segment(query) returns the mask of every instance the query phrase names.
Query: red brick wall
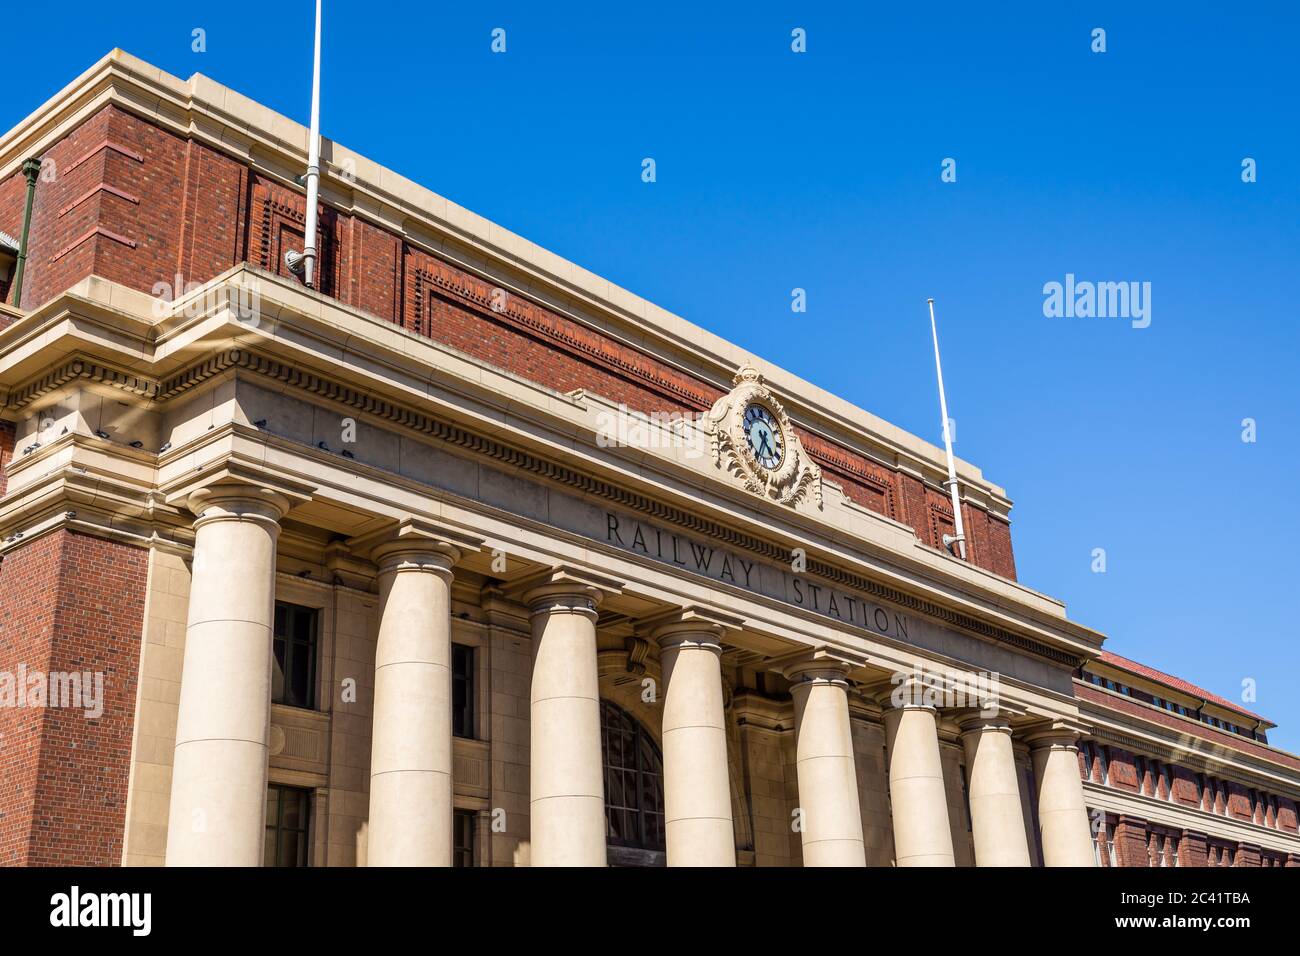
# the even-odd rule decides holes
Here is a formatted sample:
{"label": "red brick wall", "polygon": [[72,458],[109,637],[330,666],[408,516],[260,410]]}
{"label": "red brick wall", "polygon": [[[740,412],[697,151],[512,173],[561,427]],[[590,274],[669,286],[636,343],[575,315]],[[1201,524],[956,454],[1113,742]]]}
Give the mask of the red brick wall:
{"label": "red brick wall", "polygon": [[1115,828],[1113,837],[1118,864],[1122,867],[1149,867],[1148,834],[1145,822],[1121,815]]}
{"label": "red brick wall", "polygon": [[[1206,834],[1188,830],[1174,830],[1129,816],[1109,817],[1117,865],[1148,867],[1157,844],[1152,841],[1156,835],[1166,838],[1166,856],[1170,852],[1168,840],[1178,840],[1179,866],[1217,865],[1218,849],[1222,849],[1233,866],[1258,866],[1283,865],[1280,856],[1255,846],[1214,840],[1214,851]],[[1140,773],[1136,755],[1118,747],[1106,746],[1109,787],[1136,793],[1143,793],[1154,799],[1166,800],[1164,774],[1154,772],[1153,761],[1147,758]],[[1216,799],[1207,786],[1202,802],[1197,799],[1197,774],[1184,768],[1162,762],[1161,767],[1171,770],[1173,782],[1172,802],[1224,815],[1224,803],[1220,798],[1217,808],[1211,803]],[[1214,779],[1215,792],[1222,786],[1228,795],[1226,816],[1240,820],[1252,821],[1249,790],[1236,783]],[[1277,797],[1276,826],[1265,817],[1266,800],[1257,800],[1254,822],[1281,830],[1296,832],[1296,805],[1286,797]],[[1080,778],[1101,784],[1101,761],[1094,758],[1090,766],[1081,747],[1080,760]]]}
{"label": "red brick wall", "polygon": [[1238,844],[1234,858],[1233,865],[1239,867],[1259,867],[1261,864],[1261,855],[1260,848],[1246,844]]}
{"label": "red brick wall", "polygon": [[[1188,718],[1117,695],[1076,679],[1074,683],[1075,694],[1078,698],[1101,704],[1110,709],[1137,716],[1151,722],[1161,724],[1174,730],[1274,762],[1293,771],[1300,770],[1300,757],[1285,753],[1236,734],[1216,729],[1193,718]],[[1245,816],[1249,818],[1248,808]]]}
{"label": "red brick wall", "polygon": [[[105,107],[45,153],[57,175],[38,184],[23,306],[32,309],[91,273],[149,292],[160,282],[200,283],[244,260],[284,275],[283,253],[302,248],[305,197],[262,177],[224,154],[167,132],[115,107]],[[320,289],[345,303],[456,348],[483,361],[561,391],[583,388],[643,412],[702,412],[722,393],[715,387],[531,301],[509,296],[503,308],[493,309],[492,287],[374,226],[321,205]],[[947,495],[800,429],[809,453],[856,503],[910,525],[922,542],[938,549],[954,525]],[[1009,578],[1016,577],[1008,522],[963,505],[970,561]],[[23,178],[18,172],[0,184],[0,227],[16,236],[21,229]]]}
{"label": "red brick wall", "polygon": [[1179,860],[1180,866],[1191,867],[1203,867],[1208,866],[1208,840],[1205,835],[1185,830],[1180,840],[1179,851]]}
{"label": "red brick wall", "polygon": [[14,447],[16,438],[16,427],[13,423],[0,420],[0,496],[3,496],[7,488],[7,468],[13,456]]}
{"label": "red brick wall", "polygon": [[117,865],[121,859],[147,568],[146,550],[61,530],[10,552],[0,564],[0,671],[17,674],[22,663],[30,672],[98,672],[103,674],[103,714],[97,719],[88,718],[82,709],[0,707],[0,863],[7,865]]}

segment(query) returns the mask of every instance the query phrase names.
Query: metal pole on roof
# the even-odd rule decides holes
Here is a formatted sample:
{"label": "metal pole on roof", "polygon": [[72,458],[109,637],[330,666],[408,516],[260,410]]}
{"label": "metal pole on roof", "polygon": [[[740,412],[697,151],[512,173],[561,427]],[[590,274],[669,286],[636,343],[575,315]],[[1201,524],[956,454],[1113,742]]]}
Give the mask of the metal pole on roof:
{"label": "metal pole on roof", "polygon": [[[934,309],[934,299],[929,297],[928,301],[932,331],[940,407],[947,462],[948,479],[945,483],[949,490],[954,514],[955,536],[943,535],[944,546],[963,560],[966,558],[965,539],[959,492],[950,429],[950,423],[947,408]],[[957,545],[954,552],[952,545]]]}

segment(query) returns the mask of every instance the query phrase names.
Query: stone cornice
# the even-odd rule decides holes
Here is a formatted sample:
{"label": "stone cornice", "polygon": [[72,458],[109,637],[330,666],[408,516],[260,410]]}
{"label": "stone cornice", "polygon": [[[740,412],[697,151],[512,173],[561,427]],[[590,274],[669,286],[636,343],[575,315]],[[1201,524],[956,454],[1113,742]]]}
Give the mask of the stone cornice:
{"label": "stone cornice", "polygon": [[73,357],[56,366],[36,380],[9,393],[7,407],[19,412],[29,404],[45,395],[58,390],[75,381],[103,384],[148,400],[157,398],[158,382],[95,361],[89,358]]}
{"label": "stone cornice", "polygon": [[[175,374],[156,382],[74,355],[39,380],[60,383],[41,387],[48,391],[78,379],[112,384],[129,381],[134,392],[160,402],[172,399],[234,369],[250,372],[431,437],[469,452],[603,499],[625,508],[781,564],[789,558],[787,548],[625,489],[581,471],[557,464],[502,442],[473,432],[302,368],[243,348],[224,349]],[[808,573],[984,638],[1072,667],[1080,663],[1078,655],[999,627],[810,557],[807,568]],[[15,397],[27,394],[30,386],[14,390]]]}
{"label": "stone cornice", "polygon": [[[93,276],[7,330],[0,331],[1,379],[19,394],[30,385],[33,371],[58,383],[76,370],[73,359],[89,363],[79,374],[129,386],[162,401],[235,367],[234,355],[219,344],[246,341],[285,353],[274,359],[248,352],[327,400],[342,394],[359,412],[373,406],[396,422],[423,414],[377,395],[376,384],[392,394],[411,394],[412,384],[425,391],[430,375],[449,394],[477,388],[483,411],[495,418],[502,395],[519,396],[562,433],[549,449],[567,452],[575,417],[592,417],[578,398],[560,396],[485,367],[480,381],[466,382],[455,377],[475,366],[462,355],[367,315],[309,293],[278,277],[241,264],[173,304],[173,315],[156,316],[153,298]],[[820,520],[793,512],[782,517],[831,540],[813,543],[816,550],[855,560],[864,555],[905,567],[908,580],[924,581],[935,594],[952,591],[948,571],[976,586],[1000,592],[990,606],[998,609],[1023,606],[1033,629],[1045,636],[1066,633],[1072,643],[1096,646],[1099,636],[1059,614],[1060,603],[1006,579],[922,546],[909,528],[887,517],[850,508],[870,526],[880,527],[879,541],[863,541],[864,527],[853,533],[842,520]],[[251,287],[261,288],[267,329],[242,324],[230,317],[229,300]],[[658,491],[675,493],[696,488],[702,476],[691,470],[682,475],[679,462],[665,458],[659,466],[674,472],[666,481],[642,466],[631,477],[654,476]],[[338,374],[351,374],[355,363],[372,370],[390,367],[401,384],[369,378],[364,387],[335,385]],[[40,342],[52,342],[64,353],[65,363],[52,369],[40,364],[41,351],[32,349],[29,322],[42,329]],[[758,507],[744,491],[719,481],[709,494],[725,499],[730,512]],[[187,368],[180,363],[206,347],[217,351]],[[587,454],[580,471],[610,471]],[[330,366],[327,376],[307,370],[323,360]],[[133,331],[124,342],[115,333],[122,322]],[[118,365],[89,356],[102,350],[112,355]],[[62,321],[69,335],[49,338]],[[155,383],[144,374],[152,370],[163,379]],[[799,537],[788,547],[808,547]]]}

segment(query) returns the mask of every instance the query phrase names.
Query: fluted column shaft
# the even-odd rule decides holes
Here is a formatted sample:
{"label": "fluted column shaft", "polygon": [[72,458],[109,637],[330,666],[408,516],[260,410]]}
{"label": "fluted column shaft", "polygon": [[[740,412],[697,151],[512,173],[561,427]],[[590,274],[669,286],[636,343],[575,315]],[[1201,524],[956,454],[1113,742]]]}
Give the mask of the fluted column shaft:
{"label": "fluted column shaft", "polygon": [[530,693],[530,803],[531,863],[535,866],[606,866],[606,832],[595,624],[599,592],[570,585],[551,585],[530,592],[525,598],[530,607],[533,641],[533,669]]}
{"label": "fluted column shaft", "polygon": [[1030,866],[1030,860],[1010,725],[1004,718],[973,718],[962,723],[962,739],[966,756],[968,795],[976,866]]}
{"label": "fluted column shaft", "polygon": [[655,631],[661,647],[661,663],[665,685],[662,733],[667,861],[669,866],[735,866],[736,857],[728,768],[719,638],[714,631],[698,624],[682,624]]}
{"label": "fluted column shaft", "polygon": [[790,672],[795,710],[796,742],[796,768],[801,816],[803,866],[865,866],[865,852],[847,695],[847,683],[843,669],[820,666]]}
{"label": "fluted column shaft", "polygon": [[381,615],[376,649],[367,866],[450,866],[452,861],[452,775],[450,592],[452,569],[459,555],[454,547],[425,540],[396,542],[378,547],[374,555],[380,566]]}
{"label": "fluted column shaft", "polygon": [[276,492],[244,485],[219,485],[193,493],[188,506],[196,513],[192,574],[173,763],[166,864],[170,866],[261,866],[265,823],[276,556],[280,520],[289,508],[289,501]]}
{"label": "fluted column shaft", "polygon": [[1050,867],[1066,866],[1089,867],[1095,866],[1091,835],[1083,793],[1076,740],[1074,734],[1052,734],[1031,740],[1031,750],[1037,786],[1038,813],[1044,864]]}
{"label": "fluted column shaft", "polygon": [[955,860],[939,746],[936,709],[931,706],[909,702],[886,711],[885,716],[891,801],[896,865],[901,866],[955,866]]}

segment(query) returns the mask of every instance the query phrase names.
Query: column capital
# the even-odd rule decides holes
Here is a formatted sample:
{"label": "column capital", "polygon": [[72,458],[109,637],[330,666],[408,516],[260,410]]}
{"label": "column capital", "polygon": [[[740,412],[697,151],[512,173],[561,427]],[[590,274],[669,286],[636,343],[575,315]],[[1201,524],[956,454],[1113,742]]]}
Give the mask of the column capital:
{"label": "column capital", "polygon": [[557,565],[517,582],[507,593],[518,598],[528,606],[531,615],[557,611],[588,614],[594,618],[598,606],[604,599],[622,594],[622,582],[586,570],[565,565]]}
{"label": "column capital", "polygon": [[1065,720],[1052,720],[1052,721],[1029,728],[1023,738],[1032,751],[1057,748],[1077,750],[1080,738],[1087,734],[1087,729],[1081,723]]}
{"label": "column capital", "polygon": [[1002,700],[998,680],[986,681],[982,674],[957,670],[915,668],[896,671],[889,680],[873,683],[864,692],[879,704],[883,711],[910,709],[924,709],[936,712],[944,711],[958,721],[975,716],[985,719],[998,717],[1011,718],[1024,716],[1023,708],[1008,705]]}
{"label": "column capital", "polygon": [[941,688],[937,689],[932,685],[914,676],[908,676],[901,680],[894,679],[886,683],[872,685],[867,695],[879,705],[885,716],[895,711],[914,710],[924,710],[937,714],[940,708]]}
{"label": "column capital", "polygon": [[415,516],[407,515],[391,526],[348,540],[348,546],[355,552],[366,556],[379,567],[381,574],[399,570],[428,570],[450,574],[452,568],[465,554],[475,552],[481,548],[482,540],[456,528],[429,521]]}
{"label": "column capital", "polygon": [[186,507],[197,515],[211,505],[223,502],[245,501],[264,502],[267,508],[275,511],[277,521],[293,507],[311,500],[315,486],[278,475],[239,461],[221,460],[164,483],[159,489],[166,504]]}
{"label": "column capital", "polygon": [[697,606],[691,605],[641,620],[637,622],[637,633],[643,633],[663,648],[692,644],[711,647],[721,653],[721,641],[728,633],[740,630],[744,623],[743,618]]}
{"label": "column capital", "polygon": [[216,521],[231,520],[252,520],[278,525],[294,504],[287,496],[272,488],[254,484],[220,483],[193,490],[186,498],[186,506],[195,516],[194,527],[199,527]]}
{"label": "column capital", "polygon": [[847,686],[848,675],[865,664],[865,658],[852,652],[823,646],[803,648],[789,654],[767,660],[766,669],[779,672],[794,685],[792,690],[802,684],[820,681],[838,683]]}
{"label": "column capital", "polygon": [[986,717],[976,711],[960,716],[957,722],[960,731],[963,737],[985,733],[1006,733],[1009,737],[1013,732],[1009,718],[1005,715],[1000,714]]}

